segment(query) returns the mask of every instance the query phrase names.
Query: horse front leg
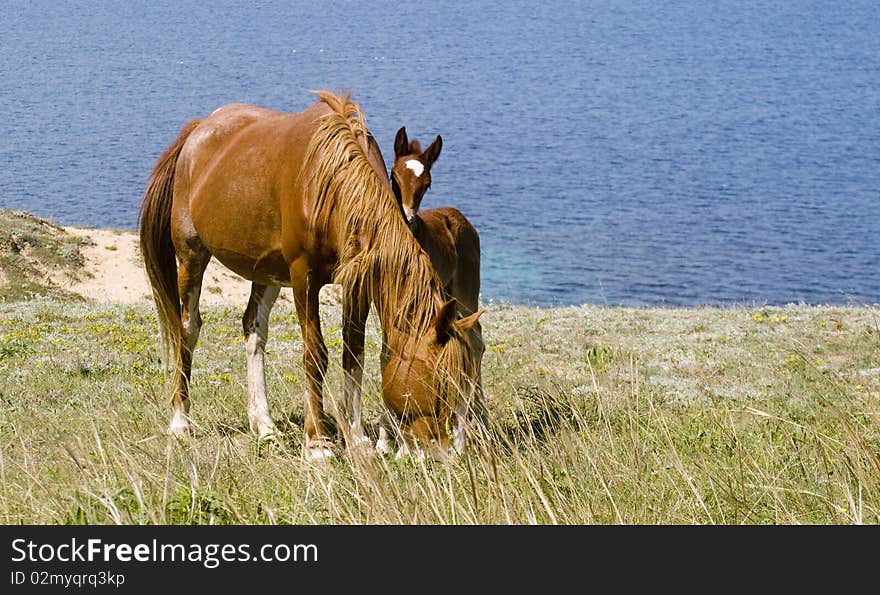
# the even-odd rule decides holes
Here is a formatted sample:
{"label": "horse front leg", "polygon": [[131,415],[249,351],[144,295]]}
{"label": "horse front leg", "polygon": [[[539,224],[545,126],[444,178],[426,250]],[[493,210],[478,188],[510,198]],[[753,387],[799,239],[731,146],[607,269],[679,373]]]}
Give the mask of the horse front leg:
{"label": "horse front leg", "polygon": [[348,449],[368,446],[370,442],[365,433],[362,417],[362,387],[364,356],[365,328],[369,310],[369,301],[364,299],[343,300],[343,358],[344,381],[343,404],[343,430]]}
{"label": "horse front leg", "polygon": [[331,442],[325,420],[322,388],[328,362],[327,348],[323,340],[320,326],[319,299],[320,284],[311,270],[303,270],[296,265],[291,265],[291,277],[295,304],[303,338],[303,363],[308,383],[308,387],[305,393],[304,453],[307,459],[318,462],[332,458]]}
{"label": "horse front leg", "polygon": [[[398,431],[395,427],[393,414],[384,404],[384,394],[383,397],[383,409],[380,420],[380,424],[376,446],[378,454],[387,455],[393,451],[393,442],[396,440]],[[388,347],[387,334],[383,327],[382,336],[382,342],[380,354],[380,370],[383,371],[390,360],[391,355]]]}
{"label": "horse front leg", "polygon": [[253,283],[249,300],[242,321],[245,338],[247,360],[248,402],[247,410],[250,428],[260,440],[272,438],[277,435],[277,430],[269,411],[265,375],[265,347],[268,335],[268,325],[270,312],[280,292],[280,287],[260,285]]}
{"label": "horse front leg", "polygon": [[384,406],[380,419],[380,424],[376,446],[376,451],[382,455],[389,455],[393,450],[393,444],[397,431],[394,424],[393,414]]}
{"label": "horse front leg", "polygon": [[488,424],[489,420],[487,403],[483,388],[481,367],[482,369],[482,361],[485,350],[485,344],[482,337],[481,325],[478,320],[469,332],[468,338],[473,352],[476,377],[476,381],[474,389],[474,395],[473,412],[475,415],[479,430],[485,434],[488,430]]}

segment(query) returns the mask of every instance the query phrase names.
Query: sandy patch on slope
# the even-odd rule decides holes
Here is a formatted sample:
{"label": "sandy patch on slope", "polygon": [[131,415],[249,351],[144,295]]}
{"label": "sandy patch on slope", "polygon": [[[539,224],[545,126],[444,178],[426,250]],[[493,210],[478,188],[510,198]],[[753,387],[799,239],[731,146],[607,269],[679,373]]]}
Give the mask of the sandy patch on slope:
{"label": "sandy patch on slope", "polygon": [[[65,227],[66,231],[71,234],[90,238],[95,243],[81,247],[81,252],[85,260],[84,272],[78,282],[65,277],[54,280],[59,286],[92,300],[117,303],[152,303],[150,289],[139,253],[137,236],[134,232],[104,229]],[[250,291],[250,283],[212,258],[205,273],[200,302],[206,305],[239,305],[243,308],[247,303]],[[322,290],[322,303],[338,303],[338,286],[325,286]],[[290,289],[284,289],[279,297],[279,302],[292,302]]]}

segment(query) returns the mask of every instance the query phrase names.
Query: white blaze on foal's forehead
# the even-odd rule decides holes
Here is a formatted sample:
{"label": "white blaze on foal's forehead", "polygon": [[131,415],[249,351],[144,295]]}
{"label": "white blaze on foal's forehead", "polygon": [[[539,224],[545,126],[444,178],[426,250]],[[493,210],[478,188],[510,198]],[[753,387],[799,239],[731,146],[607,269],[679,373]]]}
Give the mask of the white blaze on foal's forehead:
{"label": "white blaze on foal's forehead", "polygon": [[418,160],[414,159],[410,159],[405,162],[405,166],[412,171],[416,177],[420,177],[424,170],[424,165]]}

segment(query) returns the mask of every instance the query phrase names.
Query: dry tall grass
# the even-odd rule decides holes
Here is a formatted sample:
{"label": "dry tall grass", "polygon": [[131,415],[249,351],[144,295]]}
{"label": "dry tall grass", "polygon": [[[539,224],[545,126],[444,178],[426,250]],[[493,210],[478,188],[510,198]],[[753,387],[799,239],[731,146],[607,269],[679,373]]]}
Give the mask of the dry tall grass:
{"label": "dry tall grass", "polygon": [[[207,308],[193,375],[195,437],[188,445],[168,441],[163,433],[168,420],[153,312],[149,307],[102,306],[62,301],[28,301],[0,306],[0,523],[44,523],[547,524],[855,524],[880,522],[880,335],[877,310],[868,306],[832,307],[649,309],[593,307],[542,309],[490,303],[482,320],[487,346],[483,372],[491,413],[490,441],[472,440],[466,455],[450,462],[348,457],[339,443],[338,456],[328,467],[313,467],[300,457],[304,377],[300,363],[302,343],[293,310],[281,304],[273,314],[267,356],[270,403],[285,437],[282,446],[259,446],[247,430],[244,348],[237,309]],[[341,392],[339,309],[322,305],[323,327],[333,363],[326,383],[329,410]],[[370,319],[364,399],[370,431],[375,432],[379,409],[377,325]]]}

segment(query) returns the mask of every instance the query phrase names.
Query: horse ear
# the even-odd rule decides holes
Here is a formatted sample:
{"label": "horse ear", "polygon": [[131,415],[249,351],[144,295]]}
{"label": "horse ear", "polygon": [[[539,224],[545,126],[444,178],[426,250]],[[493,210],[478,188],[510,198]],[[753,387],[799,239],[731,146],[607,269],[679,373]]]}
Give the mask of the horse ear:
{"label": "horse ear", "polygon": [[427,168],[430,168],[439,156],[442,148],[442,138],[439,134],[434,141],[426,150],[422,156]]}
{"label": "horse ear", "polygon": [[484,311],[479,309],[478,311],[468,316],[456,321],[455,323],[460,330],[465,333],[469,331],[473,328]]}
{"label": "horse ear", "polygon": [[452,338],[453,325],[456,324],[456,300],[453,298],[443,304],[438,313],[435,320],[435,328],[437,339],[437,343],[442,346]]}
{"label": "horse ear", "polygon": [[408,154],[409,144],[407,133],[405,127],[401,127],[396,134],[394,145],[395,157],[398,158]]}

